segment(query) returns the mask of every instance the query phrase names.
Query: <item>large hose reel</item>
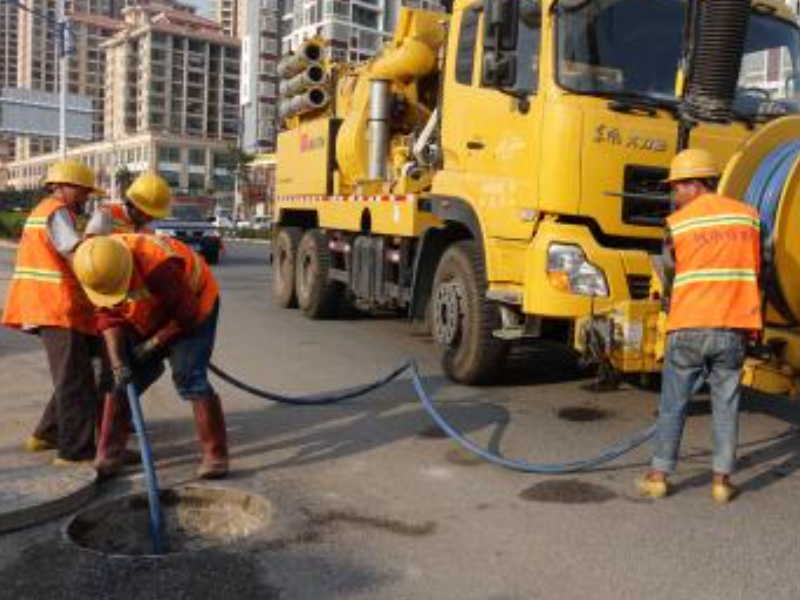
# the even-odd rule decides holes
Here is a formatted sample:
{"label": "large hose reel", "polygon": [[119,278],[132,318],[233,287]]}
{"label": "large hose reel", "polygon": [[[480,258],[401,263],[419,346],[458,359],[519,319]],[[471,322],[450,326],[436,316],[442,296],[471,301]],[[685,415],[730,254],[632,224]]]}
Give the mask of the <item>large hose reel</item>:
{"label": "large hose reel", "polygon": [[767,322],[774,325],[800,325],[800,116],[789,116],[772,121],[748,139],[726,165],[718,191],[724,195],[744,201],[759,211],[764,232],[764,275],[766,299],[768,303]]}

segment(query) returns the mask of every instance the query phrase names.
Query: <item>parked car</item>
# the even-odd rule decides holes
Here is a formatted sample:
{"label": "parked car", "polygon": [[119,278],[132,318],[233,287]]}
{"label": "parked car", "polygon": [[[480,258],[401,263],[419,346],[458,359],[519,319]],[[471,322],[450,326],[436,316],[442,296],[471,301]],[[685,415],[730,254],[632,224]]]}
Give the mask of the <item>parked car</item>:
{"label": "parked car", "polygon": [[221,238],[219,230],[210,220],[205,217],[201,208],[195,205],[173,205],[171,216],[165,219],[153,221],[151,225],[157,234],[173,237],[185,243],[202,255],[209,264],[217,264],[219,260],[221,247]]}
{"label": "parked car", "polygon": [[253,219],[251,227],[256,230],[263,231],[270,231],[272,224],[272,220],[270,216],[257,216]]}

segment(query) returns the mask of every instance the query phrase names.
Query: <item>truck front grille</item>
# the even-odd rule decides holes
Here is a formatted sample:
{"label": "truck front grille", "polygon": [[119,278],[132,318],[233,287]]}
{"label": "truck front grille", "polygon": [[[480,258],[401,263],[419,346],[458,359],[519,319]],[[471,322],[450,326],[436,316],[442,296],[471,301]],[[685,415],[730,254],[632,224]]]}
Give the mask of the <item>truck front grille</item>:
{"label": "truck front grille", "polygon": [[668,169],[659,167],[636,165],[626,165],[624,172],[624,184],[622,200],[622,221],[629,224],[649,226],[663,226],[664,220],[670,211],[670,198],[663,181],[668,175]]}
{"label": "truck front grille", "polygon": [[630,297],[635,300],[643,299],[647,299],[649,296],[650,280],[650,276],[646,275],[627,275],[628,288]]}

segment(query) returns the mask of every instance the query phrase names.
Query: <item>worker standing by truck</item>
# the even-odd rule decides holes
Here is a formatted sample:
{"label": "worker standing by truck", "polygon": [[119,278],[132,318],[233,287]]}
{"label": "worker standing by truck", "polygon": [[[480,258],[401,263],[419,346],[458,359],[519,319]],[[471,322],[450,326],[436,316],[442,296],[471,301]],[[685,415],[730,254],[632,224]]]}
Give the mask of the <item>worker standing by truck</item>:
{"label": "worker standing by truck", "polygon": [[94,175],[87,165],[71,160],[63,160],[51,166],[44,181],[50,194],[34,208],[25,223],[2,319],[3,325],[38,334],[44,346],[53,382],[54,391],[34,432],[25,442],[26,450],[37,451],[57,448],[58,452],[53,464],[62,466],[91,461],[95,454],[95,423],[99,401],[91,359],[91,349],[95,327],[92,307],[77,281],[70,266],[70,258],[82,239],[76,228],[76,219],[91,195],[105,193],[95,187]]}
{"label": "worker standing by truck", "polygon": [[713,463],[712,498],[719,503],[728,503],[738,491],[730,482],[738,436],[738,413],[740,397],[740,379],[748,337],[756,336],[762,329],[761,303],[758,282],[760,267],[760,228],[758,212],[748,205],[713,193],[721,173],[709,151],[688,148],[675,156],[671,164],[669,178],[676,210],[667,220],[666,264],[674,259],[674,275],[668,275],[666,290],[669,300],[666,349],[654,455],[649,472],[637,482],[642,495],[660,499],[669,493],[667,475],[675,469],[690,396],[701,377],[705,377],[710,386],[714,445]]}
{"label": "worker standing by truck", "polygon": [[94,212],[86,227],[86,235],[107,235],[113,233],[154,233],[149,227],[151,221],[166,217],[170,211],[172,196],[169,186],[166,181],[155,172],[147,171],[138,176],[123,194],[123,202],[111,202],[100,205]]}
{"label": "worker standing by truck", "polygon": [[197,475],[206,479],[224,477],[228,470],[228,451],[224,415],[219,397],[208,381],[207,371],[214,344],[219,307],[219,287],[205,261],[177,239],[141,234],[120,234],[92,237],[79,246],[74,261],[75,272],[90,301],[97,307],[97,325],[103,336],[114,375],[115,394],[106,400],[95,466],[102,476],[113,475],[122,465],[127,432],[124,412],[120,407],[128,383],[135,383],[142,392],[163,372],[163,357],[168,357],[176,390],[183,399],[192,402],[196,428],[202,451],[202,462]]}

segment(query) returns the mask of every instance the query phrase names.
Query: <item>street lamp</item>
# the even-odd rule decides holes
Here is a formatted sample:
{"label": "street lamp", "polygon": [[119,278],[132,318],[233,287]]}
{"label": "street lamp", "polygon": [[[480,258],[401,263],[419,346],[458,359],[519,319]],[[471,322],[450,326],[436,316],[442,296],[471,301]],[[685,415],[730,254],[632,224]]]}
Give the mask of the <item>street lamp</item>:
{"label": "street lamp", "polygon": [[65,0],[56,0],[56,16],[55,20],[51,17],[30,8],[17,0],[0,0],[0,4],[11,4],[31,14],[48,22],[50,29],[56,33],[56,47],[58,55],[60,93],[59,102],[59,151],[62,159],[66,157],[66,103],[68,67],[68,55],[72,52],[71,33],[65,11]]}

